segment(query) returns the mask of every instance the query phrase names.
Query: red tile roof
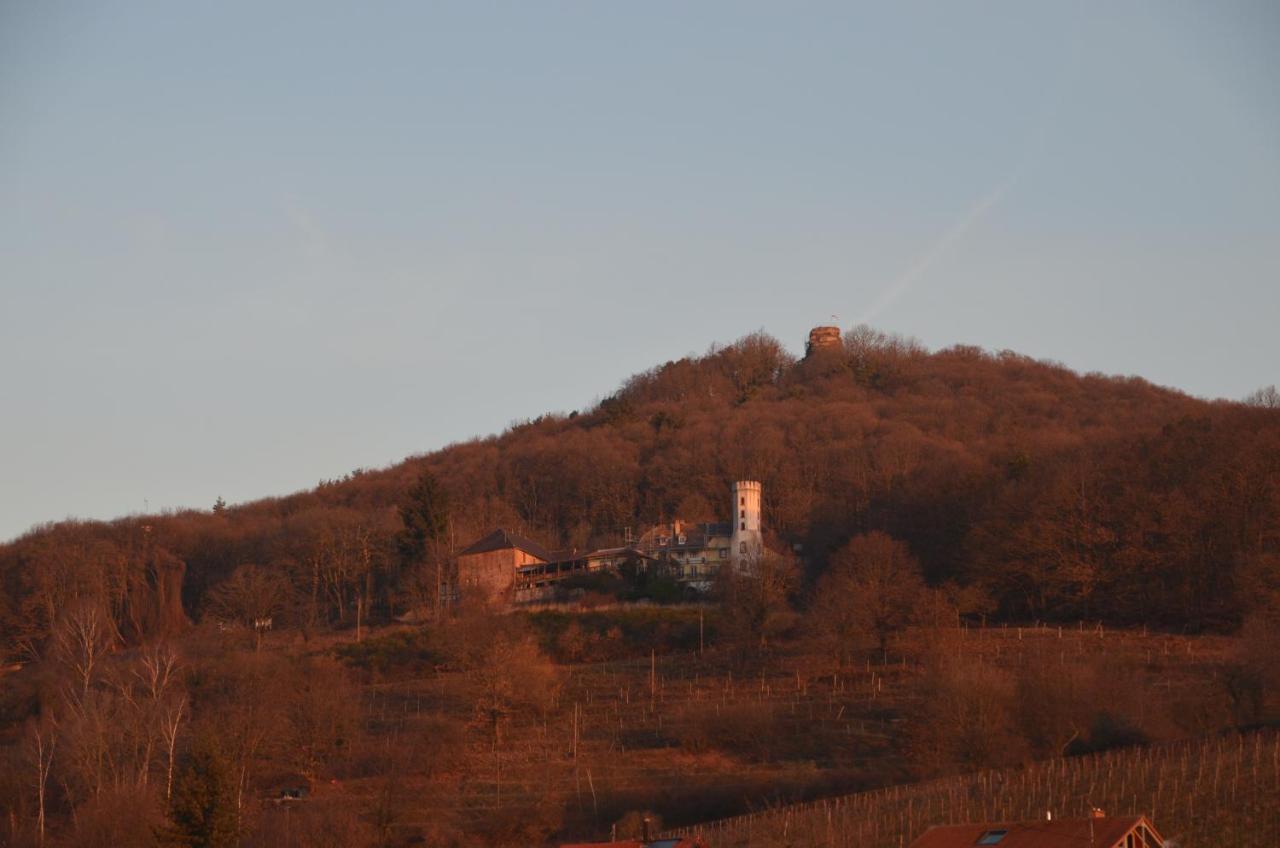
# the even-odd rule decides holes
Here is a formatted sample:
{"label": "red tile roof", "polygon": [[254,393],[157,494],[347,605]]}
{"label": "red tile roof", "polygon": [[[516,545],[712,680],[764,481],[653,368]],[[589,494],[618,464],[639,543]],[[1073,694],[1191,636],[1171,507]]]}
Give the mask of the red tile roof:
{"label": "red tile roof", "polygon": [[1155,833],[1154,827],[1142,816],[1105,817],[1024,822],[988,823],[939,826],[932,827],[911,844],[909,848],[977,848],[982,835],[1002,830],[1007,832],[997,841],[982,843],[1000,848],[1113,848],[1118,844],[1123,845],[1124,837],[1140,825],[1144,825]]}

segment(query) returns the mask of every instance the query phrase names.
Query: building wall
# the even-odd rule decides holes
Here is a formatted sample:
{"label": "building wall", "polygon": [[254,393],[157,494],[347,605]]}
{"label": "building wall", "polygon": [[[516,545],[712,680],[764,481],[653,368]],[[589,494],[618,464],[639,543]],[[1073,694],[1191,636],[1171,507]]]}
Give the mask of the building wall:
{"label": "building wall", "polygon": [[726,536],[711,536],[706,539],[704,545],[696,547],[683,547],[666,552],[667,562],[675,571],[675,576],[682,581],[697,583],[701,589],[709,587],[722,564],[731,560],[729,555],[731,540]]}
{"label": "building wall", "polygon": [[458,557],[458,579],[460,595],[464,601],[477,596],[483,600],[504,602],[510,599],[516,571],[521,566],[544,562],[539,558],[515,547]]}

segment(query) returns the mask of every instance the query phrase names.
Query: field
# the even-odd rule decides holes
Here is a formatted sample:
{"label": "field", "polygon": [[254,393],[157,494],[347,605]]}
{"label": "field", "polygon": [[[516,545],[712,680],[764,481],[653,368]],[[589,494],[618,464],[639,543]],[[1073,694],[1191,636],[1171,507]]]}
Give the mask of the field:
{"label": "field", "polygon": [[[664,655],[648,651],[644,628],[632,623],[620,652],[640,655],[595,662],[561,663],[554,700],[541,709],[513,711],[498,725],[471,712],[476,698],[463,675],[424,672],[416,663],[422,653],[401,635],[390,659],[369,660],[379,650],[366,643],[363,663],[383,668],[365,687],[365,714],[376,737],[414,737],[437,732],[439,715],[456,716],[448,744],[459,748],[458,770],[445,782],[414,784],[420,800],[396,825],[407,836],[447,813],[466,831],[483,831],[486,823],[521,818],[540,821],[562,837],[601,837],[628,811],[653,810],[671,827],[764,810],[713,826],[714,845],[897,845],[897,836],[936,823],[1001,811],[992,805],[1004,797],[1008,816],[1040,816],[1048,808],[1063,816],[1091,803],[1120,810],[1153,810],[1161,816],[1187,796],[1203,811],[1225,799],[1253,804],[1240,776],[1261,776],[1275,785],[1274,736],[1253,736],[1245,747],[1223,743],[1062,760],[1050,765],[861,795],[847,793],[903,784],[916,778],[902,750],[902,723],[919,697],[921,645],[835,672],[819,657],[795,648],[755,658],[748,674],[733,652],[689,650]],[[947,652],[999,664],[1041,663],[1063,668],[1105,665],[1142,675],[1146,692],[1168,704],[1205,687],[1230,654],[1230,640],[1084,627],[1041,627],[953,630],[929,635]],[[668,612],[657,624],[687,642],[691,610]],[[378,792],[376,778],[347,780],[342,793],[352,800]],[[1185,728],[1167,726],[1160,732],[1175,735],[1198,731],[1190,717]],[[780,805],[835,796],[812,807],[786,808]],[[1159,775],[1176,764],[1180,783]],[[396,673],[404,656],[415,674]],[[1006,797],[1001,780],[1018,789]]]}
{"label": "field", "polygon": [[1040,819],[1049,811],[1058,817],[1084,816],[1094,806],[1112,815],[1148,814],[1164,837],[1181,848],[1228,845],[1237,848],[1270,848],[1280,843],[1280,733],[1262,731],[1038,763],[1025,768],[994,771],[772,809],[701,825],[678,833],[701,833],[717,848],[767,848],[819,846],[834,848],[900,848],[933,824]]}

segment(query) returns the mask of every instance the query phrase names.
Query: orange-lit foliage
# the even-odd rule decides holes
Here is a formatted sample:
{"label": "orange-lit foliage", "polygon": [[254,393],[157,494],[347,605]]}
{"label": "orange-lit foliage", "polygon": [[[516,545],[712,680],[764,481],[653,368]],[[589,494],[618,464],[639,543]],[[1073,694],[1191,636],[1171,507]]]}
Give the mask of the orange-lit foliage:
{"label": "orange-lit foliage", "polygon": [[205,614],[209,590],[246,563],[288,574],[298,598],[277,624],[354,626],[359,614],[377,621],[414,605],[411,572],[395,546],[404,496],[423,470],[433,471],[451,501],[448,544],[456,548],[499,524],[522,530],[552,546],[612,542],[624,528],[675,516],[682,507],[716,512],[732,479],[762,480],[767,523],[776,543],[801,546],[809,579],[824,571],[828,554],[858,534],[881,530],[908,546],[930,584],[956,580],[982,586],[998,603],[999,614],[1018,619],[1092,618],[1197,629],[1235,626],[1250,601],[1236,580],[1280,548],[1280,411],[1261,405],[1209,403],[1137,379],[1085,375],[1015,354],[959,346],[930,354],[914,343],[861,328],[846,334],[843,348],[796,362],[764,333],[633,376],[618,391],[582,414],[550,415],[378,471],[361,471],[295,495],[206,512],[186,512],[104,524],[71,522],[45,526],[0,549],[0,573],[6,587],[0,630],[10,654],[43,638],[69,597],[91,593],[123,618],[146,583],[148,549],[186,562],[184,605],[192,619]]}

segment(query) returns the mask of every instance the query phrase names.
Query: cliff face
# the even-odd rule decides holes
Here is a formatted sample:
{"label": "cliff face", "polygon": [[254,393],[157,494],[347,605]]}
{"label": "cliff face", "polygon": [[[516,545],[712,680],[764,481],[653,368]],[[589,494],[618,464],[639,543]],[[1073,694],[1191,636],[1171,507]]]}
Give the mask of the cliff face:
{"label": "cliff face", "polygon": [[121,634],[130,643],[136,644],[151,640],[176,636],[191,625],[182,604],[182,592],[186,566],[182,560],[163,548],[151,550],[144,563],[130,571]]}

